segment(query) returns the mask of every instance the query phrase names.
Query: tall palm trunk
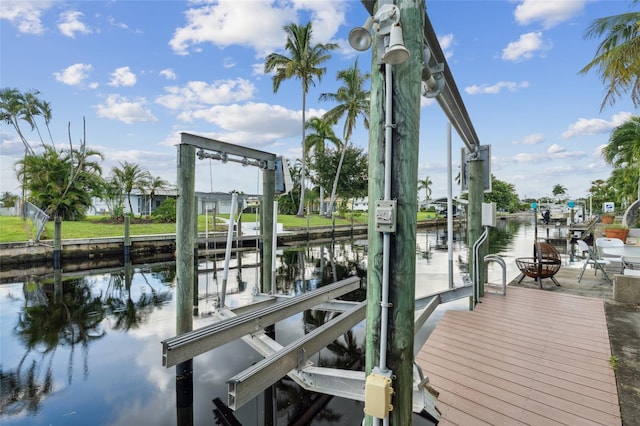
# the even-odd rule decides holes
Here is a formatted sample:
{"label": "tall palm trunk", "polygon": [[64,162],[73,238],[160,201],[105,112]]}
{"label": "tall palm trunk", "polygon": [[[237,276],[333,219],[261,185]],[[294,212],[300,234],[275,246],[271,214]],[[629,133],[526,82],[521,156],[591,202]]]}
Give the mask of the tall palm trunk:
{"label": "tall palm trunk", "polygon": [[346,141],[342,150],[334,181],[330,198],[329,207],[327,214],[328,217],[333,214],[333,212],[338,182],[340,175],[342,166],[346,151],[349,141]]}
{"label": "tall palm trunk", "polygon": [[302,164],[300,178],[300,202],[298,211],[296,215],[299,217],[304,217],[305,186],[306,174],[306,160],[305,137],[305,133],[306,99],[306,93],[303,89],[302,106],[302,140],[301,144],[302,150]]}

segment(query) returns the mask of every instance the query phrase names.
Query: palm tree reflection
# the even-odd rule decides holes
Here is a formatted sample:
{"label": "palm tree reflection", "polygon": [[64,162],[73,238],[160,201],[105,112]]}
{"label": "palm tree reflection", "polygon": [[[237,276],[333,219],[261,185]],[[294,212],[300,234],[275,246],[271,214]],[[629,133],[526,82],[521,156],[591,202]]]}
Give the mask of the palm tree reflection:
{"label": "palm tree reflection", "polygon": [[85,381],[89,374],[89,343],[102,339],[107,333],[103,326],[103,320],[113,318],[112,328],[126,331],[139,326],[149,318],[151,312],[162,307],[173,296],[170,287],[159,290],[150,284],[144,272],[139,271],[144,284],[135,299],[132,294],[133,269],[128,265],[120,271],[110,275],[106,291],[96,285],[96,280],[85,277],[62,280],[59,273],[52,278],[23,284],[23,291],[25,301],[19,312],[14,331],[25,352],[15,369],[7,369],[0,365],[0,412],[13,416],[25,411],[29,413],[38,413],[41,402],[56,389],[53,383],[59,383],[54,376],[53,369],[55,354],[58,348],[66,347],[69,352],[67,363],[67,385],[72,384],[75,349],[81,347],[83,362],[83,374]]}

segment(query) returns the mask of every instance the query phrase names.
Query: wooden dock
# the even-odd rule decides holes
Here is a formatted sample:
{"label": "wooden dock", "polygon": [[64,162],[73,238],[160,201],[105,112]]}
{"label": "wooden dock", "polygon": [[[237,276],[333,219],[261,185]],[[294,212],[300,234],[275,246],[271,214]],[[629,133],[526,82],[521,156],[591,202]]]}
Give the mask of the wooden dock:
{"label": "wooden dock", "polygon": [[430,384],[440,393],[437,406],[442,415],[440,425],[621,425],[615,374],[612,368],[610,346],[603,301],[573,295],[545,292],[533,289],[509,287],[506,296],[487,293],[475,311],[447,311],[415,359],[430,380]]}

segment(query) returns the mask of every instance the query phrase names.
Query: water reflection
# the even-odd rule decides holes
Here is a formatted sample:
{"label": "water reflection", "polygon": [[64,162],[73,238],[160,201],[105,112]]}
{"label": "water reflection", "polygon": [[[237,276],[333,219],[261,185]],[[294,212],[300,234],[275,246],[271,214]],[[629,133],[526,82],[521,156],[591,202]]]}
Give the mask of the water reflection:
{"label": "water reflection", "polygon": [[[76,357],[79,348],[82,359],[82,377],[85,382],[89,379],[89,349],[91,344],[108,336],[106,328],[125,331],[139,327],[147,321],[152,311],[170,301],[172,296],[170,289],[158,289],[159,285],[151,283],[142,269],[137,272],[147,286],[133,294],[132,289],[133,268],[129,265],[121,270],[104,276],[69,277],[62,280],[61,271],[56,271],[52,277],[35,280],[22,285],[22,298],[11,333],[17,340],[9,343],[3,326],[3,364],[0,368],[1,389],[0,410],[3,416],[16,416],[24,412],[32,416],[37,414],[43,401],[53,393],[58,393],[73,384]],[[10,352],[6,345],[13,343],[13,351],[22,348],[24,352],[13,369],[8,368],[4,355]],[[66,380],[61,381],[54,374],[55,364],[66,363]],[[3,324],[6,315],[3,307]],[[98,285],[101,280],[106,286]],[[57,355],[64,351],[64,355]]]}
{"label": "water reflection", "polygon": [[[111,424],[198,425],[222,422],[220,415],[246,425],[309,424],[351,425],[361,423],[362,403],[305,391],[288,378],[280,380],[252,403],[234,412],[225,411],[227,379],[262,359],[242,342],[233,342],[195,358],[192,363],[175,370],[161,367],[159,342],[175,334],[175,263],[170,262],[154,265],[127,265],[109,270],[88,271],[70,276],[63,273],[0,286],[0,344],[2,348],[0,418],[2,424]],[[299,294],[353,275],[366,278],[367,261],[366,240],[343,240],[324,244],[285,248],[277,256],[277,292],[283,294]],[[446,288],[446,251],[441,244],[445,230],[418,233],[416,254],[417,268],[416,295],[421,296]],[[310,359],[316,366],[359,370],[363,365],[365,324],[359,324]],[[210,259],[199,264],[197,300],[199,310],[194,319],[194,329],[212,323],[211,314],[216,307],[223,259]],[[259,283],[258,254],[250,252],[242,254],[231,263],[236,279],[229,280],[227,302],[231,307],[247,301]],[[321,326],[337,314],[325,311],[309,310],[275,324],[278,343],[286,345]],[[519,222],[501,221],[490,237],[491,251],[511,256],[518,245],[531,246],[532,236]],[[464,270],[466,259],[465,231],[456,229],[454,248],[457,271]],[[345,296],[345,300],[360,301],[366,297],[364,288]]]}

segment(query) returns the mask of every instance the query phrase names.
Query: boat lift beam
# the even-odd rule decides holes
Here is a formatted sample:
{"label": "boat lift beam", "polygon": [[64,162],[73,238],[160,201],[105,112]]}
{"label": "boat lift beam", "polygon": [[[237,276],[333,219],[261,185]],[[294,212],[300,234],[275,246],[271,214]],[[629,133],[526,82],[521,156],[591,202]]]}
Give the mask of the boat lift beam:
{"label": "boat lift beam", "polygon": [[351,277],[321,288],[273,305],[237,316],[226,318],[217,323],[170,338],[162,341],[163,349],[163,366],[170,367],[246,335],[257,332],[281,320],[352,291],[360,288],[360,277]]}
{"label": "boat lift beam", "polygon": [[[308,358],[326,346],[366,317],[366,300],[289,345],[284,347],[262,333],[258,335],[243,337],[246,342],[266,358],[238,374],[228,380],[228,406],[235,410],[248,402],[286,374],[302,387],[307,390],[360,401],[364,401],[365,373],[363,372],[322,367],[315,367],[307,362]],[[419,330],[438,305],[463,298],[468,298],[472,293],[471,285],[450,289],[416,300],[416,312],[414,318],[414,330]],[[414,366],[413,412],[427,411],[433,418],[439,418],[439,414],[435,408],[437,397],[427,385],[428,378],[423,377],[420,367]]]}
{"label": "boat lift beam", "polygon": [[[268,387],[293,370],[305,368],[308,357],[316,353],[334,341],[336,337],[347,332],[365,318],[367,302],[365,301],[348,311],[331,320],[289,345],[258,362],[249,368],[238,374],[228,380],[228,406],[235,410],[250,401]],[[295,374],[291,374],[292,378],[296,379]]]}

